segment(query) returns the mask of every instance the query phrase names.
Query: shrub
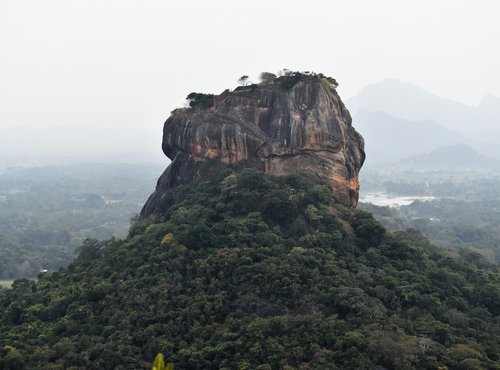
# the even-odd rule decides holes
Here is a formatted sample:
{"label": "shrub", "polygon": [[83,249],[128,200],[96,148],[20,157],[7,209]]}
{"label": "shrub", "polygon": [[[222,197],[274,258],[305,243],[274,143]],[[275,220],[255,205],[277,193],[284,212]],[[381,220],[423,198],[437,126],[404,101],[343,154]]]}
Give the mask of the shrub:
{"label": "shrub", "polygon": [[208,109],[214,105],[214,96],[213,94],[209,94],[192,92],[186,98],[189,102],[189,106],[192,108],[204,109]]}

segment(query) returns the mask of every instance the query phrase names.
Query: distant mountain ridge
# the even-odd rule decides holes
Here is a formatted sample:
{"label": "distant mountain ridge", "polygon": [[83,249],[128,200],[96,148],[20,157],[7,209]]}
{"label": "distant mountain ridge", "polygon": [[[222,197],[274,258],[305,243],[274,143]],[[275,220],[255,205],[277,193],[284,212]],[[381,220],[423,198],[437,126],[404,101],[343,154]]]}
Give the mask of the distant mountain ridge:
{"label": "distant mountain ridge", "polygon": [[482,111],[484,115],[494,117],[500,117],[500,98],[492,94],[487,94],[482,98],[478,108]]}
{"label": "distant mountain ridge", "polygon": [[478,108],[455,101],[439,97],[428,92],[415,84],[403,82],[393,79],[387,79],[379,83],[372,84],[364,88],[355,96],[347,100],[346,105],[353,115],[362,109],[385,112],[393,116],[412,121],[431,120],[471,140],[500,144],[500,99],[491,94],[484,97]]}
{"label": "distant mountain ridge", "polygon": [[372,112],[361,108],[356,114],[353,120],[355,128],[362,134],[365,139],[365,150],[367,154],[366,165],[376,164],[393,163],[402,160],[408,157],[428,152],[442,146],[451,145],[467,142],[465,138],[450,130],[432,121],[427,120],[423,121],[411,121],[395,117],[385,112]]}
{"label": "distant mountain ridge", "polygon": [[481,168],[494,166],[496,167],[500,165],[500,162],[487,157],[479,153],[469,146],[462,144],[441,147],[428,153],[422,154],[405,159],[400,162],[400,164],[421,167],[444,167],[449,168],[472,167],[477,167]]}

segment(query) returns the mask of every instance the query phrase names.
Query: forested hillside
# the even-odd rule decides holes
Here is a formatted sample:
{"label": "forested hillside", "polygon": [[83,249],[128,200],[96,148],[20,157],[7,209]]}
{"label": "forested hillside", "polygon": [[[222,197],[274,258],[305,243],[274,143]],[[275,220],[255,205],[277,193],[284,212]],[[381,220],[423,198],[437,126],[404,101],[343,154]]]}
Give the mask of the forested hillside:
{"label": "forested hillside", "polygon": [[371,369],[378,365],[380,369],[494,369],[500,367],[500,275],[498,268],[470,255],[461,255],[431,246],[417,231],[389,233],[368,213],[344,208],[331,203],[332,195],[329,187],[312,183],[301,175],[272,177],[256,170],[246,170],[236,173],[226,168],[201,177],[197,182],[171,188],[163,199],[162,213],[134,224],[127,239],[102,242],[86,240],[76,261],[60,271],[39,275],[39,281],[17,280],[12,289],[0,292],[0,369],[147,369],[157,352],[163,352],[176,369]]}

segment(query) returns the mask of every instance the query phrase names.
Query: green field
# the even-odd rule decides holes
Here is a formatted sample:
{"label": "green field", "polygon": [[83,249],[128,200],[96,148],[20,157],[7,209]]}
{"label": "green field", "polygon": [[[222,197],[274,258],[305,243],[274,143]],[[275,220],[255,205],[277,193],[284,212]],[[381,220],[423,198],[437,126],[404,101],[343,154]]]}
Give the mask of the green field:
{"label": "green field", "polygon": [[11,287],[14,280],[0,280],[0,286],[5,288],[9,288]]}

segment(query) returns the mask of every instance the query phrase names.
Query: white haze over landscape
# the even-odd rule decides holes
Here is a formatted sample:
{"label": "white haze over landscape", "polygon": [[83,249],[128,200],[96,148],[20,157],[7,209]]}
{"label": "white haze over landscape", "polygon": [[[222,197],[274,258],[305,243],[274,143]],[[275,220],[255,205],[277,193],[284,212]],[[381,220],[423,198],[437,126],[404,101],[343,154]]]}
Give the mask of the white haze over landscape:
{"label": "white haze over landscape", "polygon": [[[91,161],[160,163],[167,161],[161,151],[161,126],[171,110],[184,104],[183,98],[192,91],[217,93],[236,86],[237,78],[245,73],[255,82],[261,70],[275,72],[283,68],[316,71],[335,77],[340,84],[338,91],[354,117],[354,124],[367,139],[367,153],[384,163],[387,155],[368,140],[384,140],[394,143],[409,135],[422,145],[405,146],[396,159],[430,151],[441,145],[464,143],[490,157],[500,158],[500,72],[500,29],[498,22],[500,3],[492,0],[396,1],[256,1],[243,3],[232,1],[80,1],[0,1],[0,166],[23,164],[37,165]],[[430,146],[428,129],[442,136]],[[378,137],[369,130],[379,124]],[[389,122],[398,127],[399,133],[394,133]]]}

